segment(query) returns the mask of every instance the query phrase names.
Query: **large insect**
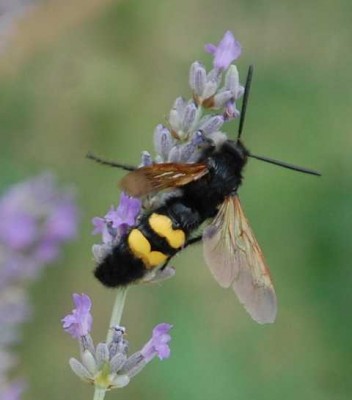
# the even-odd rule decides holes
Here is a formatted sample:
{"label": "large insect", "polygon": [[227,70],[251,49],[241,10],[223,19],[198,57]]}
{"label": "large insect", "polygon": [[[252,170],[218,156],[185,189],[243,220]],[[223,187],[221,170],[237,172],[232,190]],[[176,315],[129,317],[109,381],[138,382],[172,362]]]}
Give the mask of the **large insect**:
{"label": "large insect", "polygon": [[[120,182],[121,188],[131,196],[141,197],[164,190],[178,188],[178,194],[169,198],[156,208],[142,213],[136,224],[120,239],[118,243],[96,268],[95,275],[107,287],[117,287],[127,285],[139,280],[155,268],[163,268],[174,255],[186,247],[203,240],[204,259],[216,281],[224,288],[231,287],[252,318],[259,323],[270,323],[275,320],[277,311],[277,301],[269,270],[266,264],[261,250],[243,212],[237,192],[242,180],[242,172],[248,158],[251,157],[297,171],[320,176],[318,172],[253,154],[240,142],[253,72],[252,65],[248,70],[237,139],[210,142],[203,151],[198,162],[192,164],[166,163],[154,164],[148,167],[136,168],[103,160],[90,154],[87,156],[101,163],[131,171]],[[201,236],[196,233],[202,228]]]}

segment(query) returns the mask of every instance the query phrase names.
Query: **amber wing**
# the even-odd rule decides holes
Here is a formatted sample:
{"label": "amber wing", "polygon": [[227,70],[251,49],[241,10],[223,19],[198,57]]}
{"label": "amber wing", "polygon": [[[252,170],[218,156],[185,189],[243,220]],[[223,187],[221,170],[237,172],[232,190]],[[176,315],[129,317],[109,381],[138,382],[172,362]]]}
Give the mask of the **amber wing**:
{"label": "amber wing", "polygon": [[140,197],[166,189],[175,188],[182,186],[199,179],[209,172],[206,164],[202,163],[185,164],[173,163],[161,163],[137,169],[127,174],[120,182],[120,187],[128,194],[135,197]]}
{"label": "amber wing", "polygon": [[261,250],[244,214],[238,196],[226,198],[213,222],[204,230],[203,236],[205,261],[214,277],[222,287],[232,287],[240,301],[254,320],[259,323],[271,323],[275,321],[277,310],[277,301],[269,270],[266,264]]}

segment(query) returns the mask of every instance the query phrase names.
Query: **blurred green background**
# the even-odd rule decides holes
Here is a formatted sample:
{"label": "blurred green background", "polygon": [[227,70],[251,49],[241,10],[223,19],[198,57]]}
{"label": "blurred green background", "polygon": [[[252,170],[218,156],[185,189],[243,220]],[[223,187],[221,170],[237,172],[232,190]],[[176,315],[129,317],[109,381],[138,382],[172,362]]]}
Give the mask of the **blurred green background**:
{"label": "blurred green background", "polygon": [[[157,322],[173,323],[172,358],[163,362],[153,361],[127,388],[109,393],[106,399],[259,399],[335,399],[350,399],[352,394],[352,364],[351,315],[352,293],[351,243],[352,211],[351,113],[352,105],[351,78],[352,3],[348,0],[271,0],[103,1],[46,1],[43,10],[35,10],[20,24],[18,33],[0,59],[1,188],[44,170],[54,171],[62,182],[75,184],[78,190],[82,221],[77,241],[66,246],[64,255],[31,289],[35,312],[32,321],[24,327],[24,340],[18,350],[21,357],[20,373],[28,378],[30,386],[24,399],[88,399],[93,397],[92,389],[73,375],[68,365],[69,356],[78,356],[77,343],[61,330],[60,319],[72,309],[71,293],[88,293],[93,300],[94,334],[95,342],[105,338],[114,295],[93,279],[91,245],[99,239],[91,236],[91,217],[104,214],[119,199],[116,184],[123,174],[119,171],[99,166],[85,159],[88,149],[108,159],[137,163],[141,150],[153,150],[152,134],[155,126],[164,120],[175,98],[181,94],[189,98],[188,72],[191,62],[202,59],[209,67],[211,58],[203,52],[203,44],[218,41],[227,29],[231,29],[244,48],[238,65],[243,83],[247,67],[252,62],[256,68],[243,141],[253,152],[320,170],[324,177],[317,178],[295,173],[252,160],[245,170],[245,183],[240,191],[242,203],[271,269],[279,301],[279,315],[274,325],[260,326],[252,321],[231,292],[222,290],[212,279],[203,262],[201,247],[188,250],[175,259],[176,277],[160,286],[133,288],[129,293],[122,323],[127,327],[132,351],[142,346]],[[230,133],[237,128],[233,122],[223,129]]]}

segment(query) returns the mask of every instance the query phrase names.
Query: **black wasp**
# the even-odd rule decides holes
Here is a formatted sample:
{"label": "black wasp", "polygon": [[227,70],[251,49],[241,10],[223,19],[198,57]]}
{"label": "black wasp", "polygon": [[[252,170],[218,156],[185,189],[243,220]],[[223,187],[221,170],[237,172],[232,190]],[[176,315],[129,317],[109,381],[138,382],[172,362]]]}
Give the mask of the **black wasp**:
{"label": "black wasp", "polygon": [[[101,163],[131,171],[121,181],[121,188],[131,196],[140,197],[166,190],[178,189],[177,195],[167,198],[162,205],[141,213],[135,226],[131,227],[112,250],[96,268],[95,275],[107,287],[117,287],[130,284],[141,279],[152,270],[156,268],[163,268],[174,255],[187,246],[202,240],[205,260],[216,281],[224,288],[231,287],[252,318],[259,323],[269,323],[274,321],[277,313],[277,301],[269,270],[264,260],[262,252],[243,212],[237,192],[242,182],[242,171],[249,157],[254,158],[290,169],[313,175],[320,175],[318,172],[253,154],[241,142],[241,138],[254,66],[250,66],[247,75],[237,140],[220,139],[212,141],[203,150],[197,163],[184,164],[176,163],[157,163],[147,167],[137,168],[106,161],[89,154],[88,157]],[[202,228],[202,235],[196,234]]]}

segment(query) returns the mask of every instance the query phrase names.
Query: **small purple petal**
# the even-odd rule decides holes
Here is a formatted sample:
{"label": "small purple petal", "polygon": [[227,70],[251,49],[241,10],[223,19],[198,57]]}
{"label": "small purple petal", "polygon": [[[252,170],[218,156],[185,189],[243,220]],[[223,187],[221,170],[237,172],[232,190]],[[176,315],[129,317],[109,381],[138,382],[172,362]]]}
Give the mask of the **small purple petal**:
{"label": "small purple petal", "polygon": [[206,44],[205,47],[206,52],[211,53],[209,54],[215,55],[217,48],[214,44]]}
{"label": "small purple petal", "polygon": [[101,233],[102,235],[102,242],[105,244],[110,244],[115,241],[125,233],[128,227],[134,225],[141,209],[142,203],[140,199],[131,197],[122,192],[119,205],[116,209],[112,206],[105,216],[104,218],[95,217],[91,220],[94,227],[92,234]]}
{"label": "small purple petal", "polygon": [[117,229],[122,225],[133,226],[140,211],[141,207],[141,199],[131,197],[122,192],[120,197],[120,201],[119,205],[116,210],[117,211],[110,210],[108,214],[106,215],[106,219],[112,222],[112,226]]}
{"label": "small purple petal", "polygon": [[73,294],[73,300],[76,308],[72,310],[72,314],[69,314],[65,317],[62,320],[64,330],[72,336],[72,337],[77,338],[87,335],[91,329],[93,319],[90,313],[91,305],[91,301],[89,296],[85,295]]}
{"label": "small purple petal", "polygon": [[239,42],[235,39],[231,31],[227,31],[217,46],[212,44],[208,44],[204,47],[206,51],[214,56],[213,64],[215,69],[224,70],[228,68],[230,64],[240,56],[241,52],[241,46]]}
{"label": "small purple petal", "polygon": [[230,120],[234,118],[238,118],[240,115],[240,114],[239,110],[236,109],[236,105],[234,101],[229,101],[226,105],[224,113],[224,115],[223,115],[225,120]]}
{"label": "small purple petal", "polygon": [[101,234],[103,233],[103,229],[105,225],[105,221],[103,218],[99,217],[94,217],[91,221],[94,227],[94,228],[92,232],[93,235],[97,234]]}
{"label": "small purple petal", "polygon": [[171,339],[169,332],[172,327],[172,325],[166,323],[162,323],[154,327],[152,337],[141,350],[141,353],[145,360],[147,362],[151,361],[156,355],[162,360],[170,356],[170,349],[168,345]]}
{"label": "small purple petal", "polygon": [[[107,213],[104,218],[105,218],[105,222],[106,222],[110,223],[112,227],[118,227],[120,223],[120,216],[118,210],[118,208],[115,209],[112,205],[110,209]],[[120,201],[120,206],[121,204],[121,199]]]}

